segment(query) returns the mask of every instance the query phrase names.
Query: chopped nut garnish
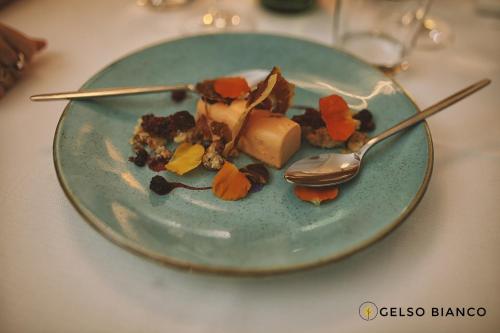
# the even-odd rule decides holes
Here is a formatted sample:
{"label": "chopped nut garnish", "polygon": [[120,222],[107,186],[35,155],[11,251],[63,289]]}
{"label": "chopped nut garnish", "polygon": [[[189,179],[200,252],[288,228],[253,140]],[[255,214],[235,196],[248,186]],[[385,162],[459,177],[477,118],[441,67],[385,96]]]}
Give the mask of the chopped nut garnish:
{"label": "chopped nut garnish", "polygon": [[343,145],[343,141],[336,141],[332,139],[327,130],[325,126],[317,129],[310,129],[304,136],[311,145],[323,148],[331,148],[338,147]]}
{"label": "chopped nut garnish", "polygon": [[224,145],[219,141],[215,141],[207,148],[202,158],[202,163],[205,168],[209,170],[217,170],[221,169],[223,165],[225,160],[221,155],[222,149],[223,151]]}
{"label": "chopped nut garnish", "polygon": [[153,157],[160,157],[167,160],[171,158],[172,154],[165,146],[160,146],[156,148],[153,153]]}
{"label": "chopped nut garnish", "polygon": [[364,133],[357,131],[351,135],[347,142],[347,147],[351,152],[355,152],[359,151],[364,144],[368,141],[368,136]]}

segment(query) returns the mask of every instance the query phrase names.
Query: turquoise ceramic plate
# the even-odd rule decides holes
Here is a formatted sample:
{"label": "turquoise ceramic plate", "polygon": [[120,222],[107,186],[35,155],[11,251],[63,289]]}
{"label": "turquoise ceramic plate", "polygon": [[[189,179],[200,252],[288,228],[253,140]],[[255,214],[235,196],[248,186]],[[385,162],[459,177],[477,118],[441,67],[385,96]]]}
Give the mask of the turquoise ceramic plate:
{"label": "turquoise ceramic plate", "polygon": [[[292,192],[292,186],[283,180],[283,170],[273,170],[271,184],[241,201],[227,202],[215,198],[210,191],[190,191],[179,188],[164,198],[149,192],[148,184],[154,173],[146,168],[139,168],[126,160],[131,154],[129,139],[138,118],[147,112],[163,115],[184,109],[195,111],[195,96],[176,106],[166,94],[159,94],[73,102],[69,103],[58,124],[54,144],[54,160],[60,182],[69,199],[88,222],[109,239],[128,250],[163,263],[195,270],[241,274],[264,274],[307,268],[345,257],[383,237],[408,215],[423,195],[431,174],[433,159],[431,138],[425,123],[387,141],[370,151],[364,168],[357,179],[342,186],[339,199],[318,207],[298,200]],[[89,80],[82,88],[89,88],[195,82],[209,78],[241,72],[259,74],[279,64],[285,76],[299,85],[295,99],[296,104],[316,106],[320,96],[339,91],[346,94],[350,104],[362,107],[365,102],[375,115],[378,132],[417,112],[415,104],[394,82],[370,66],[349,55],[329,47],[293,38],[256,34],[223,34],[192,37],[164,43],[141,50],[112,64]],[[205,186],[211,183],[214,174],[200,168],[181,179],[184,183]],[[320,151],[305,144],[290,162]],[[251,160],[243,155],[236,162],[240,167]],[[169,180],[179,179],[169,173]]]}

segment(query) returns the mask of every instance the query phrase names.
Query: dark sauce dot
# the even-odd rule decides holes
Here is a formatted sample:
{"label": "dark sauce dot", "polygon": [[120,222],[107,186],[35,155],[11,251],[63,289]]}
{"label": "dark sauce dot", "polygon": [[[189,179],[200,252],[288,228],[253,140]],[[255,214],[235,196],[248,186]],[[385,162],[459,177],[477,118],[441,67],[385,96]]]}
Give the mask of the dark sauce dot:
{"label": "dark sauce dot", "polygon": [[179,187],[184,188],[190,190],[208,190],[212,188],[210,186],[206,187],[197,187],[184,184],[176,182],[171,182],[167,181],[164,177],[157,175],[151,179],[150,184],[150,189],[154,192],[159,195],[165,195],[169,193],[174,189]]}
{"label": "dark sauce dot", "polygon": [[168,182],[164,177],[157,175],[152,178],[150,182],[150,186],[149,186],[152,191],[159,195],[165,195],[169,193],[176,187],[175,184]]}

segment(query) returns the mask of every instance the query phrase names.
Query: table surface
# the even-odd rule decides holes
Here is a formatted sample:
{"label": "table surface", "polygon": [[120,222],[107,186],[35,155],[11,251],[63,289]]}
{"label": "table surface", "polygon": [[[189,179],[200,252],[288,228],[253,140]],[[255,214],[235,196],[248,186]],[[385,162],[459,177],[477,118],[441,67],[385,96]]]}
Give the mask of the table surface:
{"label": "table surface", "polygon": [[[432,179],[423,200],[407,220],[388,237],[348,259],[317,269],[279,276],[248,278],[217,276],[181,271],[158,265],[133,255],[109,242],[84,222],[65,197],[58,183],[52,161],[52,139],[58,119],[66,102],[32,103],[27,98],[34,93],[77,89],[93,74],[117,58],[146,45],[180,36],[185,18],[201,13],[207,2],[199,1],[177,10],[157,12],[137,7],[132,0],[79,0],[16,1],[0,11],[0,20],[34,36],[47,37],[50,46],[26,72],[24,78],[0,102],[0,332],[364,332],[368,330],[382,332],[498,332],[500,327],[500,268],[498,257],[500,246],[500,137],[498,108],[500,100],[500,19],[478,15],[472,1],[436,1],[431,13],[451,24],[456,38],[450,47],[432,51],[416,49],[410,57],[411,69],[397,76],[397,80],[412,94],[419,105],[424,107],[480,78],[489,77],[494,81],[488,88],[428,121],[434,139],[435,161]],[[327,43],[331,40],[331,15],[326,11],[318,10],[295,16],[276,15],[260,8],[255,1],[247,0],[229,3],[253,19],[256,31],[286,33]],[[486,307],[487,316],[479,318],[432,317],[429,313],[420,318],[386,317],[367,322],[358,317],[358,305],[368,300],[387,307],[425,307],[428,313],[432,307]]]}

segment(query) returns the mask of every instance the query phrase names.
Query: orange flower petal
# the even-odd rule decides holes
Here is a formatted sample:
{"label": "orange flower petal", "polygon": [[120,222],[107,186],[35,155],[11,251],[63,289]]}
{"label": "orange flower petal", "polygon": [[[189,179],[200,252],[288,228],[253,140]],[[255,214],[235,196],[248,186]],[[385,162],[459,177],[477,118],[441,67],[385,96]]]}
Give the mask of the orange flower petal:
{"label": "orange flower petal", "polygon": [[295,186],[294,191],[295,195],[301,200],[310,202],[316,205],[320,205],[322,202],[335,199],[338,195],[339,191],[337,187],[322,187],[318,188],[301,186]]}
{"label": "orange flower petal", "polygon": [[319,106],[322,118],[326,125],[329,134],[334,141],[346,141],[354,132],[356,128],[356,123],[353,119],[349,107],[343,98],[337,95],[329,95],[331,96],[324,97],[319,100]]}
{"label": "orange flower petal", "polygon": [[205,151],[203,146],[199,144],[181,143],[177,148],[172,158],[165,166],[166,169],[177,174],[182,175],[196,168],[201,163],[202,157]]}
{"label": "orange flower petal", "polygon": [[351,135],[355,132],[356,126],[356,122],[351,119],[342,119],[344,120],[333,122],[329,127],[327,124],[327,129],[329,134],[334,140],[339,141],[347,141]]}
{"label": "orange flower petal", "polygon": [[214,85],[214,89],[217,93],[223,97],[228,98],[235,98],[242,97],[250,91],[250,87],[245,79],[241,77],[223,77],[215,80]]}
{"label": "orange flower petal", "polygon": [[249,189],[250,191],[251,184],[247,177],[241,172],[238,169],[235,165],[231,163],[226,161],[223,166],[219,171],[214,178],[212,185],[212,190],[215,195],[220,198],[224,200],[238,200],[247,196]]}
{"label": "orange flower petal", "polygon": [[349,107],[345,101],[341,96],[337,95],[332,95],[321,98],[319,101],[319,107],[321,111],[328,111],[330,115],[337,114],[345,114],[346,111],[349,111]]}

